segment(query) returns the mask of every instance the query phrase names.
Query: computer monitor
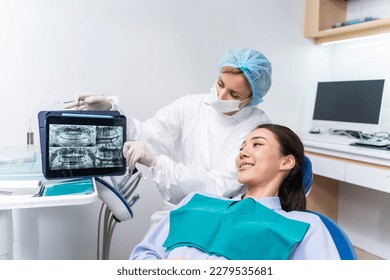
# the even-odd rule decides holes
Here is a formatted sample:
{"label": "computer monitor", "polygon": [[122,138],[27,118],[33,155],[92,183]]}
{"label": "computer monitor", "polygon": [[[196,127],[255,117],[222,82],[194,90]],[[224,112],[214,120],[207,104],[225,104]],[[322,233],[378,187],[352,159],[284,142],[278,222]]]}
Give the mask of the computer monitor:
{"label": "computer monitor", "polygon": [[318,83],[313,119],[313,127],[347,130],[351,130],[373,132],[379,131],[379,124],[382,100],[384,84],[384,79],[378,79],[376,80],[333,81]]}

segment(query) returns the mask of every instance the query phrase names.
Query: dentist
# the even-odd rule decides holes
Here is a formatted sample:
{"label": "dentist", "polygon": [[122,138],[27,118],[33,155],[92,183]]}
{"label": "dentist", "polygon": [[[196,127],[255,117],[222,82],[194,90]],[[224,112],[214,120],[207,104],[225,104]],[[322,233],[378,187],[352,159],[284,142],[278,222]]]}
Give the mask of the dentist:
{"label": "dentist", "polygon": [[[152,118],[145,121],[141,121],[131,117],[127,113],[128,125],[128,139],[123,148],[123,154],[131,171],[137,162],[150,168],[149,175],[155,183],[165,202],[164,211],[159,211],[152,216],[152,222],[160,220],[166,212],[171,209],[187,195],[194,191],[211,193],[218,196],[231,197],[236,195],[242,191],[243,187],[237,180],[237,172],[235,166],[235,156],[247,134],[258,125],[264,123],[270,123],[269,117],[257,106],[262,102],[271,85],[271,78],[272,70],[270,61],[260,52],[252,49],[239,49],[232,51],[227,51],[220,61],[219,66],[219,74],[209,94],[193,94],[182,97],[157,112]],[[91,93],[83,93],[75,96],[75,101],[69,108],[96,110],[118,110],[124,112],[113,99]]]}

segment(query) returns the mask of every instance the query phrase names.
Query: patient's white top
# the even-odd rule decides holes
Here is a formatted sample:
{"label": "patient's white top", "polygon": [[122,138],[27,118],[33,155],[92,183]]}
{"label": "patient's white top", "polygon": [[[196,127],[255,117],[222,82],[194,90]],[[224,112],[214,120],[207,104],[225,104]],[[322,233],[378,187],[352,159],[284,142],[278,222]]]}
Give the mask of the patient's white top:
{"label": "patient's white top", "polygon": [[[299,221],[305,222],[311,224],[302,242],[295,247],[290,255],[289,259],[296,260],[324,260],[331,259],[336,260],[340,259],[337,249],[327,229],[318,216],[309,212],[293,211],[287,212],[282,210],[279,197],[265,197],[256,201],[285,217]],[[225,259],[222,257],[209,255],[195,248],[187,247],[180,247],[168,252],[167,253],[162,245],[167,237],[169,232],[169,214],[161,220],[161,221],[151,228],[141,243],[136,246],[131,254],[130,259],[173,259],[184,258],[194,260],[217,259]],[[193,194],[191,194],[184,199],[180,205],[187,203],[192,198]],[[238,196],[231,200],[238,200],[242,197]]]}

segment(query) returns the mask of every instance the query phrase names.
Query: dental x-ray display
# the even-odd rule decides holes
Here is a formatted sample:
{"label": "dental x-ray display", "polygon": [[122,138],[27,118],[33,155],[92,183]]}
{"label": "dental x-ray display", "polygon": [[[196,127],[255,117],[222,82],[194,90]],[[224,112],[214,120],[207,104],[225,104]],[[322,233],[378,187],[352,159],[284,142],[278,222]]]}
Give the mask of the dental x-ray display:
{"label": "dental x-ray display", "polygon": [[126,169],[125,159],[122,154],[122,150],[125,140],[126,124],[126,120],[124,116],[108,117],[95,115],[91,116],[85,115],[75,117],[71,116],[51,116],[47,117],[43,131],[46,133],[44,142],[45,152],[42,158],[44,162],[43,167],[44,174],[46,178],[82,177],[90,176],[111,175],[117,175],[124,174]]}
{"label": "dental x-ray display", "polygon": [[123,165],[122,158],[122,152],[123,134],[122,127],[99,126],[85,125],[64,125],[52,124],[49,128],[49,168],[53,170],[71,169],[116,167]]}

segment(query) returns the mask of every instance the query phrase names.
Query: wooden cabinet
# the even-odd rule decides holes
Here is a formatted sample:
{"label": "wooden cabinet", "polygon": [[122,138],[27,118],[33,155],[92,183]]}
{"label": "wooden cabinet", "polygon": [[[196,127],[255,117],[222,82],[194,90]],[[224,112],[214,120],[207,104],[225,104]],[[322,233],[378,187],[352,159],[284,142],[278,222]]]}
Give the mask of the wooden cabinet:
{"label": "wooden cabinet", "polygon": [[347,0],[306,0],[305,7],[305,29],[304,36],[307,38],[313,38],[316,44],[319,44],[336,41],[361,37],[373,35],[390,32],[390,18],[385,18],[357,24],[335,28],[331,28],[335,23],[346,21],[347,5]]}

